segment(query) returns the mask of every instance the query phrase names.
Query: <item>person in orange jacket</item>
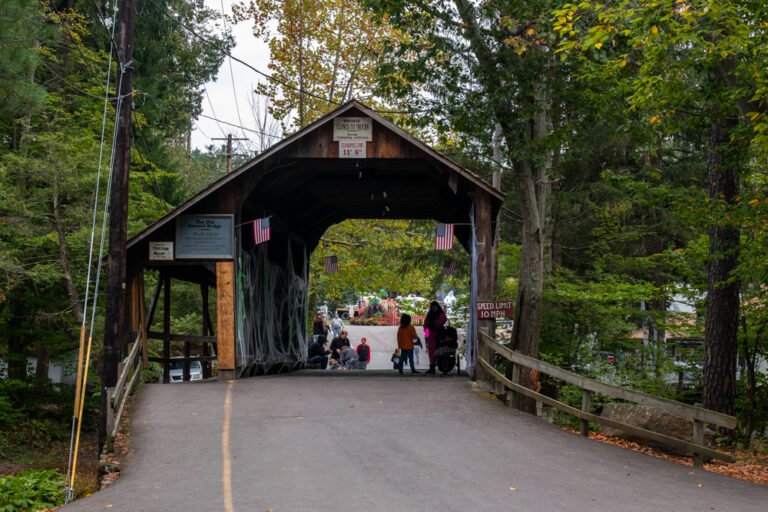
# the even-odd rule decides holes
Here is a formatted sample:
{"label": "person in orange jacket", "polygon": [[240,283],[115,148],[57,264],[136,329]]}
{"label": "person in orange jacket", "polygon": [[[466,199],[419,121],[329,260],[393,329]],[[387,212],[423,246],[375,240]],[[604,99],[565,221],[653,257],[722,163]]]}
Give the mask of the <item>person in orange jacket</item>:
{"label": "person in orange jacket", "polygon": [[400,322],[400,326],[397,333],[397,340],[401,355],[399,362],[398,369],[399,374],[403,374],[403,368],[405,360],[409,360],[412,374],[420,373],[415,368],[413,356],[414,342],[417,337],[416,331],[414,327],[411,323],[411,317],[407,314],[402,314]]}

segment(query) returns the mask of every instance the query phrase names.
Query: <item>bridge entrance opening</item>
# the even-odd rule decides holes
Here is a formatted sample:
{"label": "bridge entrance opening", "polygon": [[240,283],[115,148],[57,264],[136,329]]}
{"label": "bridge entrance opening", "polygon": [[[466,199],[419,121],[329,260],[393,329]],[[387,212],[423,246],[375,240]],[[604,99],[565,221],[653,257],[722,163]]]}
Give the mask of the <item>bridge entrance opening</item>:
{"label": "bridge entrance opening", "polygon": [[[505,197],[501,192],[357,101],[352,100],[220,179],[131,239],[128,245],[128,321],[145,346],[150,337],[163,342],[164,380],[169,381],[171,343],[183,345],[183,379],[190,378],[189,361],[216,361],[220,375],[227,378],[300,368],[306,359],[308,340],[306,321],[311,309],[309,287],[311,254],[324,244],[322,238],[328,228],[347,219],[425,219],[455,226],[455,237],[471,256],[471,287],[473,301],[491,298],[494,286],[492,250],[497,215]],[[170,281],[179,280],[198,285],[203,312],[200,336],[172,333]],[[147,307],[144,298],[144,271],[158,271],[157,286]],[[468,335],[468,352],[476,344],[474,328],[488,329],[491,323],[477,320]],[[164,305],[161,330],[150,329],[161,300]]]}

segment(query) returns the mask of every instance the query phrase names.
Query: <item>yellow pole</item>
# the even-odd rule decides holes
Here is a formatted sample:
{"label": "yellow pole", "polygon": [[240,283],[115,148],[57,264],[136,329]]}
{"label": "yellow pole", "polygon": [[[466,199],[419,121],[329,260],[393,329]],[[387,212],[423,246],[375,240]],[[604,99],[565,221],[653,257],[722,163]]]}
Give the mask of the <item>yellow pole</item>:
{"label": "yellow pole", "polygon": [[74,486],[77,460],[81,427],[83,410],[84,397],[86,389],[89,362],[92,342],[92,338],[89,336],[83,374],[83,381],[80,392],[80,406],[78,412],[77,431],[76,435],[72,469],[70,484],[70,488],[74,490]]}
{"label": "yellow pole", "polygon": [[74,401],[73,418],[78,417],[80,403],[79,403],[81,383],[82,381],[82,375],[83,355],[85,343],[86,327],[84,323],[81,325],[80,340],[78,356],[77,377]]}

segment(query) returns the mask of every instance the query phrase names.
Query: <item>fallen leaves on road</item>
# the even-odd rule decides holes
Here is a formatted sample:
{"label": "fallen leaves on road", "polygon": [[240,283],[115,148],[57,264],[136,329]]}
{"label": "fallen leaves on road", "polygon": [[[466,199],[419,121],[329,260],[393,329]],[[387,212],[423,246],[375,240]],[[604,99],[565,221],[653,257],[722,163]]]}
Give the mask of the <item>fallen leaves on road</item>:
{"label": "fallen leaves on road", "polygon": [[[727,463],[716,461],[704,464],[703,470],[717,473],[763,485],[768,485],[768,456],[761,455],[756,452],[740,450],[734,451],[721,450],[737,459],[735,463]],[[606,435],[601,432],[589,432],[589,438],[595,440],[610,444],[681,464],[692,466],[692,458],[669,455],[624,439]],[[580,435],[579,431],[568,428],[564,430]],[[689,475],[694,475],[695,471],[690,471]]]}

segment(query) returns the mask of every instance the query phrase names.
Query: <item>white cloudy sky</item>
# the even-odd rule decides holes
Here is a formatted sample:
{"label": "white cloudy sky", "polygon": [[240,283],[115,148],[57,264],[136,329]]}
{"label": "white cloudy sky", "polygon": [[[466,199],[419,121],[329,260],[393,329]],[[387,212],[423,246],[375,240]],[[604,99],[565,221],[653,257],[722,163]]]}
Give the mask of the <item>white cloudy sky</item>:
{"label": "white cloudy sky", "polygon": [[[203,114],[234,124],[243,126],[251,128],[255,128],[248,97],[253,96],[253,89],[256,83],[265,78],[236,61],[231,61],[232,76],[230,72],[230,59],[225,58],[216,78],[205,86],[208,96],[203,98]],[[245,22],[232,26],[228,25],[232,31],[236,42],[232,55],[247,62],[261,71],[268,72],[269,52],[265,44],[253,37],[250,23]],[[210,144],[220,145],[222,141],[210,141],[214,137],[224,137],[231,132],[235,137],[253,136],[234,127],[225,125],[201,116],[196,122],[192,135],[192,147],[201,149]],[[205,5],[218,13],[222,13],[222,5],[227,14],[231,13],[232,0],[205,0]],[[238,118],[238,106],[241,114]]]}

